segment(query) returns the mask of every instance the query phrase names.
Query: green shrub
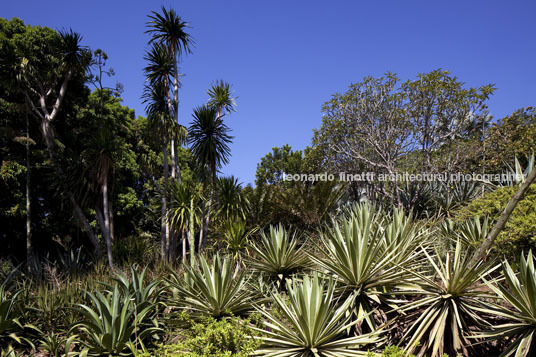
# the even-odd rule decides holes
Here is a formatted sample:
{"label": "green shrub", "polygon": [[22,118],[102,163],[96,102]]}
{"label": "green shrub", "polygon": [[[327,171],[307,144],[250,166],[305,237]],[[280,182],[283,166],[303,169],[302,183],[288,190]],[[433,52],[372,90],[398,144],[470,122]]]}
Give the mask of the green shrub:
{"label": "green shrub", "polygon": [[230,356],[244,357],[250,355],[258,348],[260,341],[250,337],[260,335],[250,327],[252,324],[259,325],[259,315],[253,315],[247,319],[242,319],[238,317],[233,317],[225,319],[217,320],[211,317],[205,317],[199,323],[189,319],[190,328],[182,331],[181,339],[178,343],[163,346],[149,353],[140,355],[140,357],[176,357],[183,356],[198,357],[209,356],[213,357]]}
{"label": "green shrub", "polygon": [[[520,201],[510,217],[503,230],[499,235],[495,244],[495,250],[501,255],[505,255],[509,257],[517,257],[523,251],[527,251],[530,249],[536,250],[536,185],[532,184],[524,198]],[[510,198],[515,194],[517,187],[504,187],[485,194],[458,211],[456,215],[456,221],[460,222],[477,217],[481,217],[488,216],[491,221],[497,220]]]}

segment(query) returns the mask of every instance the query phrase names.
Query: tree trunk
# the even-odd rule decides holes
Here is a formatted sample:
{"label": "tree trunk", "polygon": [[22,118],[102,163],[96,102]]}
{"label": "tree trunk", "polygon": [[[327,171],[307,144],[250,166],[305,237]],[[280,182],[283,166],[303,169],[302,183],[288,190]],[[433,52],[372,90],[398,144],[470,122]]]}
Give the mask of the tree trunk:
{"label": "tree trunk", "polygon": [[169,249],[169,232],[170,234],[169,225],[166,215],[167,215],[167,187],[169,171],[167,153],[167,146],[164,142],[163,149],[163,170],[164,180],[162,192],[162,211],[161,234],[161,259],[165,260],[168,255]]}
{"label": "tree trunk", "polygon": [[26,259],[28,267],[31,266],[30,262],[33,257],[33,253],[31,237],[31,211],[30,190],[31,186],[30,165],[30,152],[29,121],[28,114],[26,114],[26,144],[25,142],[26,150]]}
{"label": "tree trunk", "polygon": [[[67,194],[70,201],[73,206],[75,214],[84,231],[86,232],[90,241],[94,247],[97,255],[101,255],[101,248],[96,237],[95,236],[92,229],[87,220],[82,210],[76,201],[73,194],[70,190],[66,189]],[[48,153],[52,163],[55,167],[58,177],[63,177],[63,172],[56,157],[55,147],[54,146],[54,135],[51,129],[49,120],[47,118],[43,118],[41,124],[41,129],[47,148]]]}
{"label": "tree trunk", "polygon": [[112,199],[109,199],[109,203],[108,205],[109,209],[108,212],[109,216],[110,236],[112,244],[115,242],[114,223],[114,219],[112,203]]}
{"label": "tree trunk", "polygon": [[103,210],[105,230],[105,236],[108,261],[111,270],[113,268],[113,261],[112,242],[110,226],[110,218],[109,216],[110,210],[108,202],[108,172],[105,172],[103,181],[102,185],[103,205]]}
{"label": "tree trunk", "polygon": [[206,212],[206,202],[204,202],[203,205],[201,216],[201,220],[199,232],[198,248],[198,252],[201,253],[204,239],[204,224]]}
{"label": "tree trunk", "polygon": [[212,194],[211,192],[207,206],[206,213],[204,217],[204,220],[202,229],[203,233],[202,238],[199,243],[199,251],[201,251],[206,245],[208,234],[208,228],[210,219],[212,204]]}
{"label": "tree trunk", "polygon": [[107,256],[108,262],[110,269],[113,269],[113,261],[112,250],[111,243],[109,246],[109,233],[106,228],[105,218],[104,218],[100,208],[97,205],[95,208],[96,212],[97,220],[106,244]]}
{"label": "tree trunk", "polygon": [[182,245],[182,263],[185,264],[186,262],[186,254],[187,250],[186,243],[186,230],[184,229],[182,229],[182,237],[181,241]]}
{"label": "tree trunk", "polygon": [[497,237],[504,227],[513,211],[525,193],[536,178],[536,167],[533,167],[525,181],[519,187],[516,193],[512,196],[498,220],[484,241],[475,253],[471,260],[470,265],[474,265],[480,260],[486,258],[488,251],[494,243]]}
{"label": "tree trunk", "polygon": [[188,237],[190,249],[190,266],[193,267],[195,260],[195,225],[194,206],[194,202],[193,197],[190,202],[190,209],[189,228]]}

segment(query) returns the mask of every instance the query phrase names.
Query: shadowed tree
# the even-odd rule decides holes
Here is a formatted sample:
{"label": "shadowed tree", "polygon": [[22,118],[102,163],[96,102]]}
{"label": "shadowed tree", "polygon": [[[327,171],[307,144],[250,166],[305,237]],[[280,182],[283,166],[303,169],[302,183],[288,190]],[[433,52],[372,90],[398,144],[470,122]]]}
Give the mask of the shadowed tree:
{"label": "shadowed tree", "polygon": [[[74,79],[78,82],[82,82],[91,59],[91,53],[81,45],[82,36],[71,30],[58,33],[49,29],[37,29],[28,27],[24,29],[27,35],[26,41],[8,40],[2,48],[2,60],[0,64],[3,80],[10,80],[15,81],[31,112],[40,122],[40,129],[51,161],[54,166],[59,180],[64,176],[64,170],[61,166],[57,151],[57,140],[53,126],[68,92],[68,85]],[[67,197],[73,207],[75,215],[96,251],[100,253],[100,246],[84,213],[72,192],[66,188],[64,188]]]}

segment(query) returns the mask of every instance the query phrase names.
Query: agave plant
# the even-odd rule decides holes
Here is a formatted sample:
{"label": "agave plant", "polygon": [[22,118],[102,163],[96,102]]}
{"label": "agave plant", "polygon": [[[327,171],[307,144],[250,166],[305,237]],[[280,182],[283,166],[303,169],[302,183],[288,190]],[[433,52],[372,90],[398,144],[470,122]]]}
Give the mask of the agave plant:
{"label": "agave plant", "polygon": [[[147,268],[145,268],[139,273],[137,267],[131,266],[130,271],[130,280],[124,273],[116,273],[114,280],[119,287],[123,295],[129,295],[134,298],[137,305],[139,306],[146,303],[154,303],[158,294],[159,283],[158,279],[147,284],[145,282],[145,277]],[[107,284],[103,284],[109,288],[113,289],[112,285]]]}
{"label": "agave plant", "polygon": [[252,269],[262,274],[271,281],[281,283],[290,276],[309,267],[310,261],[303,249],[303,245],[298,247],[298,238],[295,232],[293,233],[285,229],[281,224],[277,226],[270,226],[268,235],[261,231],[260,242],[252,245],[252,249],[255,254],[250,260],[250,264]]}
{"label": "agave plant", "polygon": [[378,334],[368,334],[357,336],[348,336],[348,328],[357,323],[347,312],[354,300],[351,295],[339,304],[335,296],[335,285],[333,281],[325,283],[320,280],[316,274],[312,278],[305,276],[302,283],[287,281],[288,299],[280,293],[273,294],[273,301],[278,313],[270,312],[259,308],[258,310],[266,319],[266,330],[258,329],[262,334],[262,345],[256,353],[263,356],[298,357],[314,356],[325,357],[367,355],[367,353],[359,349],[360,346],[378,342]]}
{"label": "agave plant", "polygon": [[489,323],[484,317],[482,313],[486,306],[483,300],[491,297],[486,288],[482,278],[500,267],[492,261],[481,261],[476,264],[471,264],[472,255],[470,250],[465,249],[464,245],[459,241],[455,245],[454,255],[449,251],[443,259],[438,252],[433,257],[427,251],[423,251],[432,270],[432,274],[427,274],[414,270],[410,272],[418,278],[418,287],[413,293],[419,297],[400,310],[403,312],[414,311],[409,317],[413,322],[403,337],[410,353],[419,348],[418,357],[426,354],[432,357],[441,356],[445,353],[449,355],[468,354],[473,348],[468,338],[478,328],[489,327]]}
{"label": "agave plant", "polygon": [[[410,258],[415,259],[415,251],[421,246],[426,244],[426,239],[429,235],[429,231],[424,228],[422,224],[414,220],[412,213],[408,214],[402,209],[396,209],[382,221],[385,222],[379,228],[382,232],[382,242],[387,253],[392,253],[395,264],[404,264]],[[412,263],[416,265],[415,261]]]}
{"label": "agave plant", "polygon": [[93,293],[85,292],[94,305],[94,308],[80,303],[76,309],[82,316],[82,320],[74,325],[70,331],[80,331],[81,341],[85,347],[83,353],[89,356],[121,356],[135,354],[139,351],[146,351],[144,341],[148,336],[161,331],[156,327],[148,327],[145,320],[151,315],[155,307],[152,303],[146,301],[138,305],[136,301],[136,297],[130,294],[122,294],[117,284],[113,290],[104,292],[97,291]]}
{"label": "agave plant", "polygon": [[[398,233],[390,233],[390,244],[384,236],[384,231],[379,222],[379,215],[372,206],[362,204],[354,207],[348,216],[343,218],[341,224],[335,221],[333,227],[326,230],[321,237],[325,257],[310,257],[328,274],[332,276],[343,287],[345,294],[355,294],[355,303],[352,309],[354,314],[365,320],[370,330],[376,329],[377,323],[371,314],[375,306],[381,305],[394,307],[391,291],[402,285],[408,275],[404,268],[412,261],[416,261],[419,254],[414,252],[410,254],[401,246],[408,243],[410,238],[399,239],[394,236]],[[385,320],[385,316],[381,318]]]}
{"label": "agave plant", "polygon": [[487,236],[489,231],[488,224],[488,218],[484,217],[482,220],[478,217],[474,217],[472,220],[468,220],[460,225],[458,233],[459,239],[469,247],[476,247],[483,242]]}
{"label": "agave plant", "polygon": [[210,264],[203,255],[199,257],[199,264],[195,266],[187,266],[182,280],[176,273],[169,281],[171,288],[178,290],[179,300],[175,302],[181,307],[191,311],[193,318],[200,318],[207,315],[217,318],[233,315],[238,316],[253,310],[253,306],[258,300],[256,295],[252,293],[248,287],[248,279],[244,271],[239,268],[230,257],[221,258],[218,253]]}
{"label": "agave plant", "polygon": [[526,257],[522,254],[520,256],[517,274],[507,261],[503,262],[502,266],[504,274],[504,284],[499,284],[496,282],[487,282],[489,288],[495,292],[502,302],[506,302],[509,306],[505,308],[504,304],[495,304],[492,309],[486,310],[502,318],[506,318],[510,322],[496,326],[485,332],[475,335],[476,338],[484,338],[488,340],[497,340],[506,341],[508,347],[502,352],[501,357],[512,356],[527,357],[536,355],[536,279],[535,260],[531,250]]}

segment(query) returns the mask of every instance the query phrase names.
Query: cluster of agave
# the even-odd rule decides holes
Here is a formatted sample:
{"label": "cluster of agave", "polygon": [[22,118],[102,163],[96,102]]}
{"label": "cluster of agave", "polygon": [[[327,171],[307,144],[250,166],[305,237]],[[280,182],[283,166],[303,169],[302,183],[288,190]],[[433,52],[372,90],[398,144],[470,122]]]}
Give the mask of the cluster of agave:
{"label": "cluster of agave", "polygon": [[[145,272],[132,268],[130,276],[118,274],[112,283],[102,285],[102,289],[86,293],[89,304],[78,304],[76,309],[82,318],[72,326],[67,339],[49,334],[40,347],[56,356],[109,356],[134,355],[144,351],[162,335],[165,318],[172,319],[175,311],[185,311],[195,320],[210,316],[217,319],[261,313],[265,327],[255,326],[260,341],[259,356],[342,356],[369,355],[380,347],[395,344],[418,356],[465,355],[481,355],[503,347],[503,355],[530,356],[536,354],[536,272],[532,252],[522,255],[514,268],[509,262],[483,261],[472,263],[475,244],[487,231],[487,223],[476,220],[459,226],[447,223],[440,227],[414,219],[400,210],[388,212],[366,203],[349,207],[316,237],[305,241],[296,233],[279,226],[260,233],[260,239],[251,240],[247,254],[236,260],[239,249],[231,255],[200,256],[192,265],[185,265],[183,272],[170,272],[166,279],[146,283]],[[0,292],[0,342],[22,342],[13,332],[24,327],[14,317],[13,307],[17,294],[9,294],[2,288]],[[447,236],[453,243],[446,246],[436,243]],[[3,354],[17,356],[13,350],[4,350]]]}
{"label": "cluster of agave", "polygon": [[[487,222],[472,221],[458,227],[448,223],[439,228],[414,219],[400,210],[389,213],[370,205],[362,204],[350,207],[314,240],[320,243],[312,249],[295,233],[280,226],[271,228],[252,244],[241,265],[230,258],[217,255],[210,261],[202,257],[196,267],[187,267],[183,276],[175,274],[169,282],[175,293],[175,305],[198,315],[210,315],[217,318],[246,314],[256,310],[264,316],[265,328],[257,330],[263,335],[259,356],[335,356],[366,355],[381,345],[398,344],[417,356],[480,355],[490,349],[506,345],[503,355],[530,356],[536,352],[536,275],[532,253],[520,257],[518,274],[508,262],[499,263],[491,259],[475,263],[471,262],[476,242],[486,235]],[[453,241],[447,248],[437,242],[446,236]]]}

